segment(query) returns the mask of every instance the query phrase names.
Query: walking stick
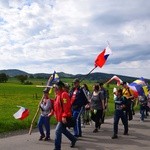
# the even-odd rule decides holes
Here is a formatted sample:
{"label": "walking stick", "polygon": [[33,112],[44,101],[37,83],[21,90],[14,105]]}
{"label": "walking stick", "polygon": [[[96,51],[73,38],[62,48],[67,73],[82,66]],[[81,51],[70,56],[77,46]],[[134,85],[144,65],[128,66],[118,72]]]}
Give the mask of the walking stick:
{"label": "walking stick", "polygon": [[[34,122],[40,110],[40,108],[38,104],[38,106],[37,110],[33,118],[30,126],[29,132],[30,136],[33,128],[33,126]],[[44,97],[44,94],[41,99],[39,104],[40,104],[42,101]]]}
{"label": "walking stick", "polygon": [[[30,126],[29,132],[30,136],[33,128],[33,125],[38,114],[40,110],[40,107],[39,106],[42,101],[44,97],[44,95],[43,95],[38,105],[37,111],[36,112],[33,118]],[[50,91],[50,85],[49,87],[50,83],[51,82],[52,82],[54,78],[55,74],[54,76],[54,73],[52,77],[51,75],[49,79],[48,80],[46,88],[47,86]]]}

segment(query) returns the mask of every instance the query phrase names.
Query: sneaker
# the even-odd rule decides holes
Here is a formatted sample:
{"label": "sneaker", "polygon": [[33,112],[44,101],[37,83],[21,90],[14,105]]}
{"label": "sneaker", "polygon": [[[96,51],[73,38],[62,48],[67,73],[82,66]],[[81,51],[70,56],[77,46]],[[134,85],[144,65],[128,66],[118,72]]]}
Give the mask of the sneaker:
{"label": "sneaker", "polygon": [[85,128],[85,125],[83,124],[81,124],[81,128]]}
{"label": "sneaker", "polygon": [[39,139],[40,141],[44,139],[42,138],[45,138],[44,134],[43,136],[41,135]]}
{"label": "sneaker", "polygon": [[76,142],[77,142],[77,139],[75,139],[75,140],[71,142],[70,147],[73,148],[74,147]]}
{"label": "sneaker", "polygon": [[117,139],[119,137],[117,135],[113,135],[112,138],[113,139]]}
{"label": "sneaker", "polygon": [[94,129],[93,132],[94,133],[98,132],[98,129]]}

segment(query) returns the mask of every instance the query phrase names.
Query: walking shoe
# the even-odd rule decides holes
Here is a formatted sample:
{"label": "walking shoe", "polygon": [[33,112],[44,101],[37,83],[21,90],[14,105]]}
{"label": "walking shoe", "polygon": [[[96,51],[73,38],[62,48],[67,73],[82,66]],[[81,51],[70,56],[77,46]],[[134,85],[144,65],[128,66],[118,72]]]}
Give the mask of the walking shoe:
{"label": "walking shoe", "polygon": [[116,134],[112,136],[112,139],[117,139],[118,137]]}
{"label": "walking shoe", "polygon": [[50,138],[49,137],[45,137],[44,140],[45,141],[50,141]]}
{"label": "walking shoe", "polygon": [[83,136],[81,135],[74,135],[76,138],[81,137]]}
{"label": "walking shoe", "polygon": [[93,132],[94,133],[98,132],[98,129],[94,129]]}
{"label": "walking shoe", "polygon": [[44,139],[43,138],[46,136],[42,135],[44,136],[41,135],[39,139],[40,141]]}
{"label": "walking shoe", "polygon": [[77,142],[77,139],[75,139],[75,140],[71,142],[70,147],[73,148],[74,147],[76,142]]}
{"label": "walking shoe", "polygon": [[124,135],[129,135],[128,132],[124,132]]}

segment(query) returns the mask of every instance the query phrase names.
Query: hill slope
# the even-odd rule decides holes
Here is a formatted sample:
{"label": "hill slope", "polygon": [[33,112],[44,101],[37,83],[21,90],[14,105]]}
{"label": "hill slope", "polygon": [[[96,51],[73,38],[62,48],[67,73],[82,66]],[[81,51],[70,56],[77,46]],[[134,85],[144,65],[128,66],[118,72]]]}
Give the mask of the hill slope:
{"label": "hill slope", "polygon": [[28,73],[17,69],[10,69],[6,70],[0,70],[0,73],[4,73],[9,76],[12,77],[19,75],[30,75]]}
{"label": "hill slope", "polygon": [[[59,77],[62,78],[78,78],[82,80],[82,79],[93,80],[101,82],[105,82],[109,80],[112,76],[117,75],[118,77],[124,81],[131,82],[137,79],[136,77],[132,77],[120,75],[115,74],[99,73],[101,72],[91,73],[91,74],[87,76],[88,75],[79,74],[75,75],[69,74],[67,74],[63,72],[58,72]],[[34,77],[47,78],[51,75],[50,74],[44,73],[29,74],[29,73],[19,70],[15,69],[10,69],[6,70],[0,70],[0,73],[4,73],[9,76],[12,77],[13,77],[17,75],[33,75]],[[145,82],[150,82],[150,80],[148,79],[144,79],[147,81]]]}

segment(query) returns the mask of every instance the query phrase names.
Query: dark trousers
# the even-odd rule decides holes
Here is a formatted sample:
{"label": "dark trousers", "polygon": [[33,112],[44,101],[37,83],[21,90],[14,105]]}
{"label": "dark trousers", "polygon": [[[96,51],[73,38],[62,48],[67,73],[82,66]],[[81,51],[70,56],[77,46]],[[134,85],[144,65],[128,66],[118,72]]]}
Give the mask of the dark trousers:
{"label": "dark trousers", "polygon": [[124,126],[124,132],[127,133],[128,133],[128,121],[125,114],[123,110],[115,110],[114,119],[114,134],[117,135],[118,133],[118,126],[120,118],[121,118],[122,122]]}
{"label": "dark trousers", "polygon": [[94,115],[94,112],[91,113],[91,119],[95,122],[95,126],[96,130],[98,128],[100,128],[102,119],[103,111],[104,110],[97,110],[97,111]]}
{"label": "dark trousers", "polygon": [[131,105],[132,115],[135,115],[134,106],[135,106],[135,102],[133,101],[131,101]]}
{"label": "dark trousers", "polygon": [[142,105],[140,105],[140,114],[141,114],[140,118],[143,122],[144,120],[146,108],[146,106]]}
{"label": "dark trousers", "polygon": [[133,119],[132,108],[131,109],[132,105],[131,100],[127,99],[129,100],[126,100],[126,109],[125,113],[128,120],[132,120]]}

